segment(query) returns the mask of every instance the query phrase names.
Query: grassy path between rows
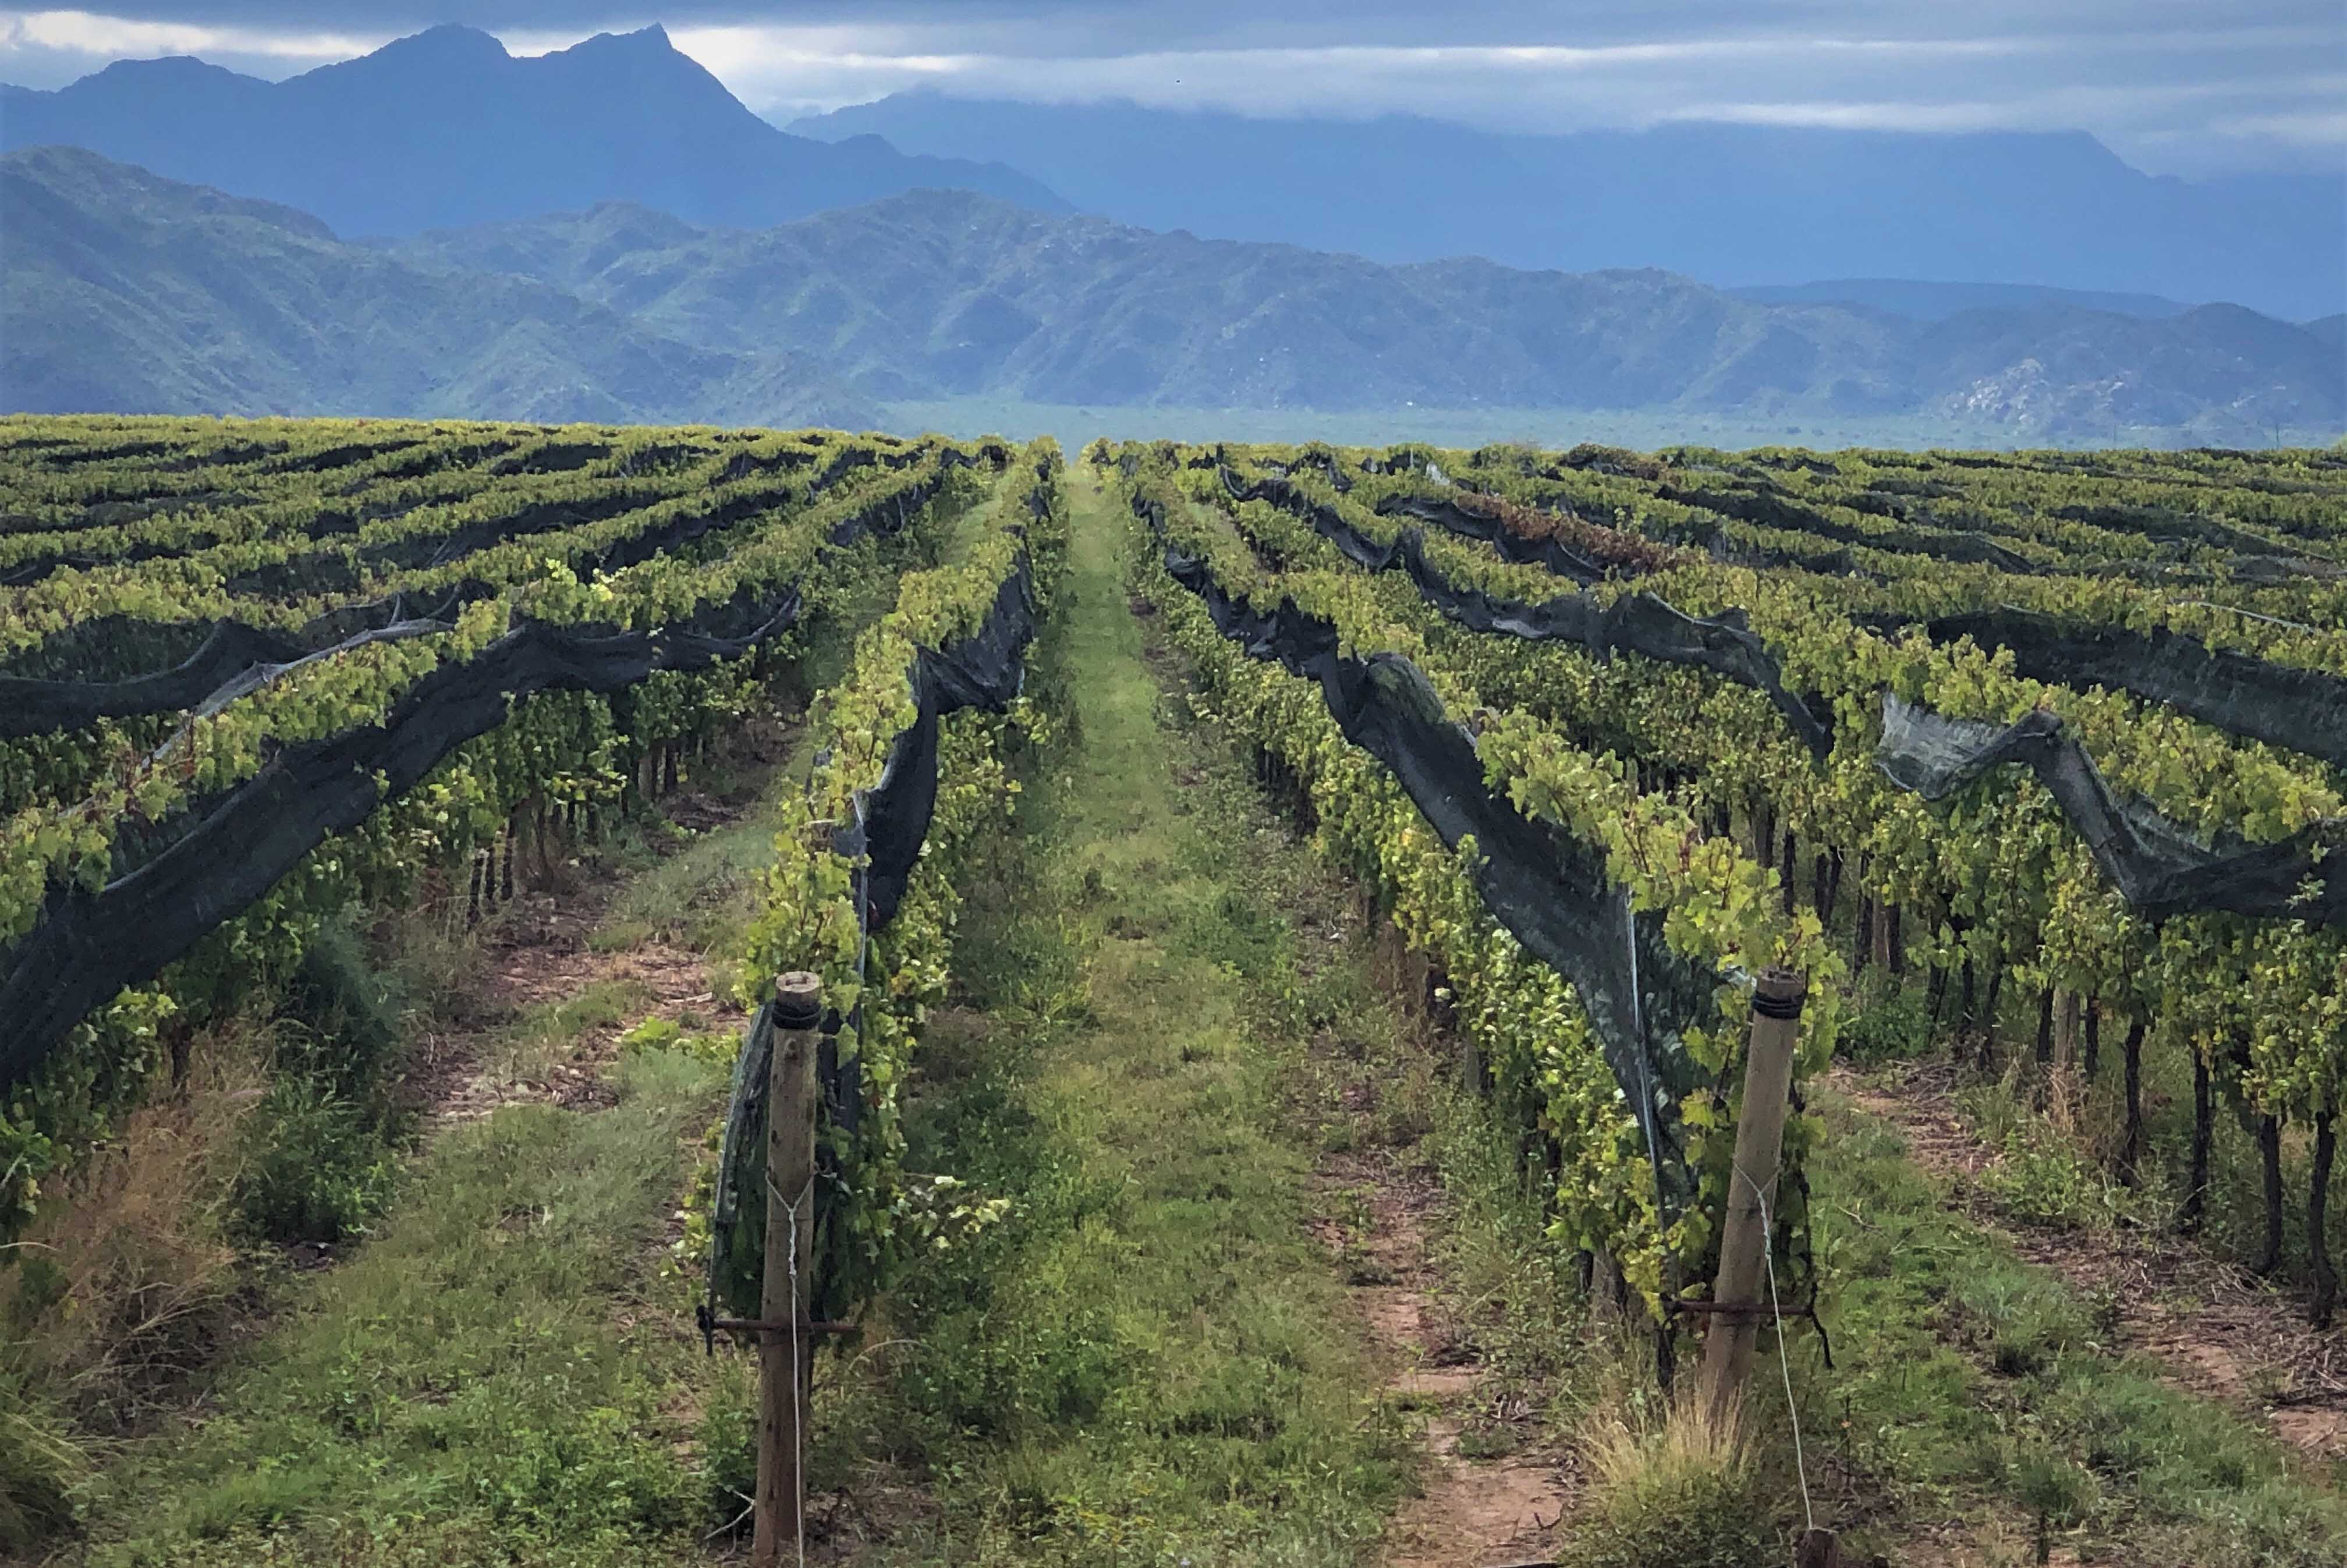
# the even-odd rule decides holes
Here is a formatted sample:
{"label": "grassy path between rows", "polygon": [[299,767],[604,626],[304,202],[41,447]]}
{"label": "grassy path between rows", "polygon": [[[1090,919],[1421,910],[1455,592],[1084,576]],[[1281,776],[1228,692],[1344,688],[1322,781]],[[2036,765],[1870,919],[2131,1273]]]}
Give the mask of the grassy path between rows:
{"label": "grassy path between rows", "polygon": [[887,1372],[825,1408],[833,1430],[821,1464],[844,1498],[827,1526],[835,1551],[856,1563],[1336,1564],[1362,1561],[1404,1483],[1409,1443],[1338,1276],[1307,1223],[1316,1197],[1309,1126],[1292,1116],[1311,1015],[1376,1004],[1345,966],[1306,967],[1307,938],[1278,912],[1317,873],[1306,848],[1269,818],[1244,766],[1180,723],[1127,595],[1122,531],[1088,478],[1075,477],[1071,568],[1039,653],[1038,682],[1065,698],[1064,733],[1040,756],[1018,815],[969,883],[955,980],[968,1006],[933,1020],[909,1123],[914,1168],[954,1171],[979,1193],[1010,1200],[1008,1215],[923,1266],[888,1305]]}
{"label": "grassy path between rows", "polygon": [[[713,833],[619,889],[622,905],[662,886],[684,895],[641,937],[605,923],[570,965],[581,985],[489,1027],[477,1067],[401,1182],[395,1204],[336,1266],[270,1286],[282,1299],[221,1364],[193,1406],[126,1447],[87,1501],[90,1537],[65,1559],[93,1565],[407,1564],[524,1562],[631,1568],[675,1558],[650,1543],[695,1534],[710,1508],[692,1453],[702,1445],[702,1401],[743,1395],[738,1369],[703,1362],[691,1324],[692,1283],[668,1252],[703,1132],[724,1101],[726,1041],[739,1012],[715,1019],[700,958],[682,948],[696,896],[734,884],[718,873],[753,858],[768,830],[754,819]],[[623,1034],[647,1018],[667,1019],[671,1036],[714,1023],[698,1044],[630,1049]],[[673,983],[661,995],[628,977],[643,951],[658,953]]]}

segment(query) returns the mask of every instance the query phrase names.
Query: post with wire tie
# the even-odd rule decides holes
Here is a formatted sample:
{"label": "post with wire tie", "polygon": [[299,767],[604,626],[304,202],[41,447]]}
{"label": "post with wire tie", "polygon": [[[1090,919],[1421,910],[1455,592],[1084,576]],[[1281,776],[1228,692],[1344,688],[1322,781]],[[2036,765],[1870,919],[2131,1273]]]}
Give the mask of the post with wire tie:
{"label": "post with wire tie", "polygon": [[1795,1044],[1806,992],[1806,978],[1795,971],[1772,967],[1759,974],[1754,993],[1744,1091],[1724,1216],[1719,1262],[1706,1336],[1699,1392],[1713,1428],[1724,1431],[1739,1418],[1744,1390],[1754,1360],[1759,1319],[1772,1316],[1769,1247],[1784,1124],[1788,1114]]}
{"label": "post with wire tie", "polygon": [[788,1561],[804,1562],[804,1398],[813,1340],[808,1319],[813,1255],[817,1052],[823,1008],[819,976],[796,970],[777,977],[773,1014],[775,1034],[769,1080],[766,1214],[761,1307],[761,1409],[753,1553],[753,1568],[779,1568]]}

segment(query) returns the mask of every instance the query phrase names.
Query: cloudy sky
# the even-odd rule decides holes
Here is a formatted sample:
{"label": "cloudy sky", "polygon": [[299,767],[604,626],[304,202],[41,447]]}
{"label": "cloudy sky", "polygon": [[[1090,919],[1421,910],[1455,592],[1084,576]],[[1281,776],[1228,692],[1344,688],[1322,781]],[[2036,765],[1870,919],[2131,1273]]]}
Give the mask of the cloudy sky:
{"label": "cloudy sky", "polygon": [[655,22],[753,108],[778,120],[925,84],[968,95],[1058,99],[1111,97],[1260,114],[1355,116],[1405,110],[1510,129],[1561,129],[1696,118],[1947,130],[2086,128],[2146,169],[2188,175],[2265,169],[2347,169],[2347,6],[2335,0],[1190,0],[1181,5],[1109,0],[792,0],[768,5],[625,4],[625,0],[320,0],[300,5],[242,0],[124,4],[101,11],[0,9],[0,81],[54,87],[119,57],[189,53],[252,74],[278,78],[354,55],[435,23],[457,18],[497,33],[515,53],[536,53]]}

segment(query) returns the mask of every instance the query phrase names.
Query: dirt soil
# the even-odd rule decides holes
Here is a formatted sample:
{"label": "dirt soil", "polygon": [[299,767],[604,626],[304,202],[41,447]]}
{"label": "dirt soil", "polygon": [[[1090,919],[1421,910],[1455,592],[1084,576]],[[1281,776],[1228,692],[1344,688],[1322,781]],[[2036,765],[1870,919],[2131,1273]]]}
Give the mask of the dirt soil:
{"label": "dirt soil", "polygon": [[[1399,1504],[1386,1536],[1383,1568],[1501,1568],[1552,1562],[1562,1549],[1583,1491],[1577,1453],[1542,1432],[1531,1405],[1482,1366],[1470,1327],[1447,1296],[1435,1252],[1448,1222],[1441,1183],[1413,1144],[1381,1141],[1381,1088],[1376,1077],[1362,1078],[1325,1037],[1313,1050],[1347,1084],[1331,1103],[1315,1094],[1296,1105],[1297,1115],[1350,1124],[1351,1137],[1316,1162],[1314,1233],[1330,1254],[1382,1370],[1384,1399],[1421,1424],[1420,1492]],[[1418,1049],[1450,1056],[1458,1047],[1413,1008],[1427,985],[1425,969],[1406,957],[1398,934],[1341,882],[1299,890],[1287,910],[1302,936],[1300,972],[1307,979],[1365,930],[1375,932],[1372,970],[1378,989],[1411,1016]],[[1473,1448],[1506,1450],[1478,1458]]]}
{"label": "dirt soil", "polygon": [[2260,1419],[2278,1437],[2317,1462],[2347,1459],[2347,1327],[2320,1333],[2306,1324],[2303,1302],[2173,1236],[2134,1231],[2045,1230],[2016,1224],[1996,1212],[1976,1179],[2002,1156],[1973,1132],[1953,1098],[1953,1082],[1943,1068],[1918,1065],[1894,1078],[1863,1077],[1838,1065],[1827,1081],[1860,1109],[1900,1128],[1918,1165],[1952,1182],[1952,1199],[2006,1235],[2021,1255],[2113,1304],[2122,1348],[2152,1358],[2173,1383]]}
{"label": "dirt soil", "polygon": [[[1503,1409],[1484,1389],[1484,1375],[1460,1325],[1442,1301],[1428,1244],[1440,1224],[1441,1193],[1430,1175],[1381,1149],[1328,1155],[1316,1174],[1323,1192],[1366,1204],[1369,1222],[1358,1231],[1326,1218],[1314,1226],[1344,1269],[1354,1301],[1387,1368],[1386,1390],[1406,1409],[1424,1413],[1422,1494],[1401,1504],[1388,1538],[1387,1568],[1468,1568],[1550,1561],[1562,1544],[1561,1524],[1573,1511],[1578,1489],[1572,1453],[1535,1442],[1529,1409]],[[1501,1457],[1483,1459],[1460,1454],[1460,1438],[1470,1427],[1520,1422],[1524,1443]]]}
{"label": "dirt soil", "polygon": [[[409,1087],[424,1111],[426,1138],[452,1125],[487,1116],[504,1105],[535,1101],[591,1110],[614,1102],[603,1071],[618,1054],[620,1039],[646,1020],[695,1012],[715,1028],[738,1028],[746,1015],[730,997],[718,994],[702,955],[654,939],[611,950],[597,950],[590,940],[625,879],[607,869],[571,871],[542,889],[525,889],[493,916],[475,981],[477,999],[459,1026],[425,1041]],[[497,1038],[527,1013],[608,981],[626,985],[635,1000],[620,1022],[584,1029],[542,1078],[512,1078],[487,1065]],[[698,792],[682,791],[661,802],[662,815],[698,832],[740,821],[744,808]]]}

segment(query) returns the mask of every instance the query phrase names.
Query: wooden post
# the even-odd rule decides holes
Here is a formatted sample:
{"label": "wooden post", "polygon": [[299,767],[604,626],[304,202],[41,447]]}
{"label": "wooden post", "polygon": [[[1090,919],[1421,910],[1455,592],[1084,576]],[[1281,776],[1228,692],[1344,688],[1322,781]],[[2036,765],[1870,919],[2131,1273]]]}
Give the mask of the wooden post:
{"label": "wooden post", "polygon": [[778,977],[774,1005],[774,1043],[769,1078],[766,1215],[761,1305],[761,1419],[752,1562],[754,1568],[776,1568],[794,1561],[803,1524],[805,1375],[811,1359],[812,1336],[807,1327],[813,1259],[816,1090],[815,1072],[822,1009],[820,979],[812,973],[794,971]]}
{"label": "wooden post", "polygon": [[1794,1050],[1806,989],[1806,978],[1790,970],[1770,968],[1758,977],[1755,989],[1744,1091],[1735,1145],[1735,1168],[1725,1210],[1719,1266],[1713,1293],[1716,1313],[1706,1329],[1700,1393],[1713,1426],[1723,1429],[1737,1419],[1755,1351],[1759,1315],[1768,1309],[1766,1276],[1769,1221],[1773,1216],[1783,1130],[1788,1112]]}
{"label": "wooden post", "polygon": [[1806,1531],[1798,1542],[1795,1568],[1840,1568],[1841,1560],[1835,1532],[1824,1529],[1811,1528]]}
{"label": "wooden post", "polygon": [[1599,1247],[1592,1251],[1588,1286],[1589,1300],[1593,1315],[1597,1321],[1610,1327],[1620,1326],[1626,1318],[1624,1280],[1609,1249]]}

